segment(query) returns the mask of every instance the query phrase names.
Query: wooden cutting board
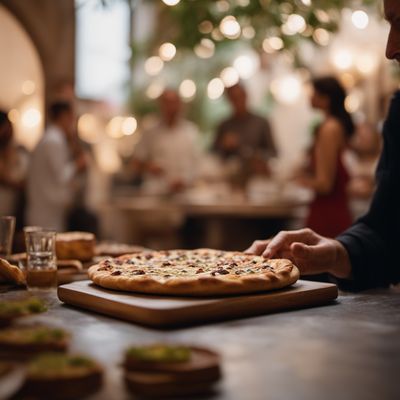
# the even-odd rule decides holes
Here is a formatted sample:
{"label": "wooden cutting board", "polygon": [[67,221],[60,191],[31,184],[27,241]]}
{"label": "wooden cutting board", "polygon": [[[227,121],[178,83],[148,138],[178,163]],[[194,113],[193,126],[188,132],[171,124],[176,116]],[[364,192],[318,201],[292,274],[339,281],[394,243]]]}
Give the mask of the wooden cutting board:
{"label": "wooden cutting board", "polygon": [[229,319],[246,317],[271,313],[279,311],[323,305],[331,302],[339,296],[336,285],[332,284],[300,280],[291,287],[266,293],[225,297],[203,298],[175,297],[144,295],[104,289],[95,285],[88,280],[65,284],[58,287],[58,296],[60,300],[68,304],[117,318],[154,327],[163,328],[204,323]]}

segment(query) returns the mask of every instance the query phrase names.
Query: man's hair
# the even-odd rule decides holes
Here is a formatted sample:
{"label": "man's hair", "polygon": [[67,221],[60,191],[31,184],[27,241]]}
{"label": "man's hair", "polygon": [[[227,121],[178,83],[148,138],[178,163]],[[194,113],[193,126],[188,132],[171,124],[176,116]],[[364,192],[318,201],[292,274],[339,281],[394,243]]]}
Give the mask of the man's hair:
{"label": "man's hair", "polygon": [[57,101],[50,105],[49,110],[49,116],[52,121],[55,121],[59,119],[63,114],[68,113],[72,113],[72,106],[69,102],[65,101]]}

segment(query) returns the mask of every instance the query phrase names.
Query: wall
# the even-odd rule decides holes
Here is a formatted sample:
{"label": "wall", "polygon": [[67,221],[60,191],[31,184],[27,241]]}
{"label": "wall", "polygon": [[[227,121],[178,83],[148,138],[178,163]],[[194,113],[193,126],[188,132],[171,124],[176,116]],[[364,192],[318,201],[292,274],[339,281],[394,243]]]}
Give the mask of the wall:
{"label": "wall", "polygon": [[73,87],[75,76],[75,0],[0,0],[0,4],[6,7],[21,23],[32,40],[38,52],[42,64],[45,80],[45,99],[46,105],[56,97],[58,97],[60,92],[69,90]]}
{"label": "wall", "polygon": [[13,122],[17,142],[29,148],[33,147],[39,138],[43,129],[44,93],[44,79],[41,61],[35,46],[23,27],[11,12],[0,4],[0,88],[0,108],[8,112],[12,110],[9,115]]}

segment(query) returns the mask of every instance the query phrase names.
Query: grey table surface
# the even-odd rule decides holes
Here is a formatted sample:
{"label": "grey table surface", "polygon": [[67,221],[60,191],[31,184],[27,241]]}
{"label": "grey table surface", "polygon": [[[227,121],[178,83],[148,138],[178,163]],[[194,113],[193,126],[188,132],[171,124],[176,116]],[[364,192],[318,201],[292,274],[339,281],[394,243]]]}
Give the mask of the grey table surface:
{"label": "grey table surface", "polygon": [[[341,294],[335,304],[319,307],[175,330],[163,331],[154,330],[66,306],[59,302],[55,294],[45,296],[50,306],[48,313],[31,318],[61,326],[73,332],[71,351],[92,355],[106,367],[106,378],[103,390],[91,398],[95,400],[115,400],[133,398],[125,390],[120,366],[123,352],[128,345],[167,341],[201,345],[216,349],[221,353],[224,377],[214,395],[207,397],[218,400],[297,399],[301,400],[328,399],[357,400],[400,399],[400,288],[364,292],[359,294]],[[0,294],[1,299],[21,298],[27,296],[27,292],[20,290]]]}

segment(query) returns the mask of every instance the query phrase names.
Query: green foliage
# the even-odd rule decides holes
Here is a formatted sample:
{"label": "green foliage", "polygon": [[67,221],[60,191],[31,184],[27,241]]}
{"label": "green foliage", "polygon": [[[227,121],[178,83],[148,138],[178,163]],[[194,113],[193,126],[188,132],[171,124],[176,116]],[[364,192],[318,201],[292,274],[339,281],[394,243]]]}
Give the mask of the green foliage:
{"label": "green foliage", "polygon": [[[143,0],[158,4],[161,24],[154,41],[155,45],[167,40],[173,42],[177,48],[193,49],[204,37],[215,41],[217,48],[225,43],[233,42],[231,39],[223,38],[215,40],[210,32],[200,32],[199,27],[205,21],[209,21],[216,29],[224,17],[231,15],[237,18],[242,28],[249,26],[253,27],[255,31],[255,36],[249,40],[254,48],[260,48],[263,40],[269,35],[280,36],[284,41],[286,49],[296,45],[297,39],[304,38],[312,40],[312,31],[316,28],[323,28],[331,32],[337,29],[340,18],[340,9],[354,5],[354,1],[344,0],[312,0],[309,5],[305,5],[301,0],[248,0],[247,5],[239,0],[182,0],[175,6],[167,6],[160,0]],[[281,28],[290,14],[297,14],[303,16],[309,28],[303,33],[292,36],[282,33]],[[367,6],[376,5],[376,0],[359,0],[357,6]],[[220,4],[229,4],[229,8],[222,8]]]}
{"label": "green foliage", "polygon": [[[231,64],[234,55],[240,53],[241,49],[251,48],[261,53],[264,39],[271,37],[280,37],[283,42],[283,47],[280,51],[292,53],[294,66],[301,66],[297,52],[299,41],[310,41],[316,45],[314,31],[318,28],[322,28],[329,32],[336,32],[341,18],[341,10],[346,7],[379,7],[381,2],[374,0],[311,0],[309,5],[303,0],[181,0],[176,6],[168,6],[161,0],[100,0],[109,5],[112,1],[128,1],[133,11],[143,3],[152,3],[156,6],[157,20],[156,29],[146,42],[132,42],[132,69],[137,61],[158,53],[159,46],[165,42],[172,42],[177,48],[177,56],[165,65],[163,73],[168,85],[174,85],[169,72],[173,71],[180,83],[183,79],[193,79],[197,87],[197,95],[187,108],[187,115],[197,123],[203,132],[211,132],[215,127],[216,121],[220,119],[227,109],[223,99],[211,102],[205,95],[207,84],[212,78],[218,76],[223,68]],[[152,78],[146,78],[134,83],[130,99],[130,107],[137,117],[156,110],[155,102],[147,98],[145,91]],[[253,27],[254,37],[241,35],[236,39],[229,39],[217,32],[221,22],[228,15],[234,16],[240,24],[242,30]],[[282,27],[290,14],[297,14],[303,17],[307,28],[298,33],[289,36]],[[215,45],[215,55],[208,59],[199,59],[193,51],[202,39],[210,39]],[[209,29],[202,29],[206,20]]]}

